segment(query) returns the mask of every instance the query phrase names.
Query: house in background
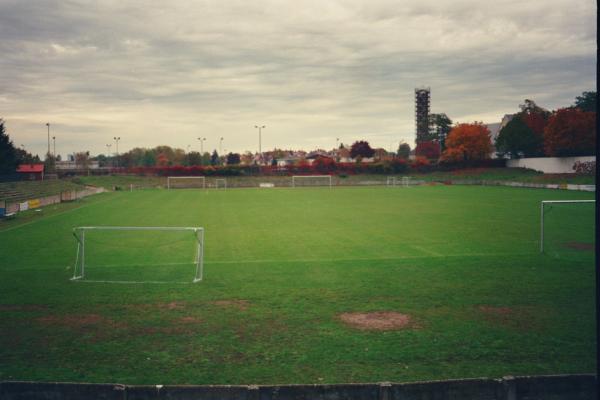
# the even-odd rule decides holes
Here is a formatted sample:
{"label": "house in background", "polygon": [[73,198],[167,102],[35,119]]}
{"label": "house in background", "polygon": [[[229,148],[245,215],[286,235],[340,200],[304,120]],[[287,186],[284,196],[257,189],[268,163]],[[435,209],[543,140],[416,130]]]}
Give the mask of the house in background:
{"label": "house in background", "polygon": [[37,164],[23,164],[19,165],[16,172],[25,179],[32,180],[44,180],[44,163],[39,163]]}
{"label": "house in background", "polygon": [[514,118],[515,114],[505,114],[501,121],[502,122],[485,124],[490,132],[490,137],[492,145],[492,152],[490,156],[492,158],[498,158],[496,153],[495,142],[499,134],[500,130],[504,127]]}

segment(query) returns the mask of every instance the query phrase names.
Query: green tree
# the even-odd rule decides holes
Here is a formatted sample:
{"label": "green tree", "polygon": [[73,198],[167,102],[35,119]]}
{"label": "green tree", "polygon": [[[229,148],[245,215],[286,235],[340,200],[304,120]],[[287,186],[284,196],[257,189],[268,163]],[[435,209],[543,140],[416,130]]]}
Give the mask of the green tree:
{"label": "green tree", "polygon": [[40,156],[35,155],[35,156],[26,151],[26,150],[18,148],[15,148],[15,151],[17,159],[17,165],[22,164],[27,164],[40,163],[41,161],[39,157]]}
{"label": "green tree", "polygon": [[501,129],[495,141],[496,151],[498,155],[502,157],[506,155],[512,158],[539,156],[543,154],[543,136],[536,134],[523,120],[523,116],[518,114]]}
{"label": "green tree", "polygon": [[202,165],[202,155],[198,152],[194,151],[187,153],[187,164],[190,166],[198,166]]}
{"label": "green tree", "polygon": [[409,158],[411,149],[409,144],[405,143],[400,143],[397,154],[399,158],[403,159],[407,159]]}
{"label": "green tree", "polygon": [[216,165],[220,165],[220,158],[215,148],[210,158],[210,164],[214,166]]}
{"label": "green tree", "polygon": [[576,96],[574,107],[578,108],[583,111],[588,112],[597,112],[597,92],[593,91],[584,91],[581,96]]}
{"label": "green tree", "polygon": [[151,167],[156,165],[156,155],[154,150],[146,149],[144,152],[142,157],[140,161],[141,161],[141,165],[148,167]]}
{"label": "green tree", "polygon": [[5,130],[4,120],[0,118],[0,174],[15,173],[18,163],[17,154],[16,149],[13,144]]}
{"label": "green tree", "polygon": [[236,165],[240,164],[241,158],[240,159],[240,154],[236,153],[232,153],[230,152],[227,156],[226,161],[228,165]]}
{"label": "green tree", "polygon": [[452,128],[453,121],[444,113],[437,114],[433,113],[429,115],[429,122],[431,131],[431,140],[436,140],[440,142],[442,150],[446,149],[445,148],[445,141],[448,135]]}
{"label": "green tree", "polygon": [[202,161],[201,165],[206,166],[211,165],[211,154],[208,152],[204,152],[202,155]]}
{"label": "green tree", "polygon": [[48,173],[53,173],[55,172],[56,162],[55,158],[52,154],[48,153],[47,152],[44,162],[44,170]]}

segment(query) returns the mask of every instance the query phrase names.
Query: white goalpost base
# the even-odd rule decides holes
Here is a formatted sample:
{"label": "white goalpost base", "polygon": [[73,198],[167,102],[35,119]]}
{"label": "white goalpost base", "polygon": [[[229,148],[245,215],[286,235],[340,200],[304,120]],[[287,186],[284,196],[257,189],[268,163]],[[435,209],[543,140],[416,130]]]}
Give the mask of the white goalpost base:
{"label": "white goalpost base", "polygon": [[544,244],[545,234],[544,230],[545,224],[545,207],[554,204],[562,204],[575,203],[573,204],[582,203],[595,203],[595,200],[547,200],[541,201],[540,212],[541,217],[540,218],[540,253],[544,253]]}
{"label": "white goalpost base", "polygon": [[171,176],[167,178],[167,189],[186,188],[206,188],[205,176]]}
{"label": "white goalpost base", "polygon": [[[77,250],[73,276],[70,280],[77,281],[82,281],[86,279],[86,268],[87,264],[86,253],[86,232],[97,231],[134,231],[157,232],[191,232],[195,237],[196,246],[194,253],[194,258],[193,262],[185,263],[162,263],[162,265],[178,265],[185,264],[189,265],[193,264],[195,269],[194,277],[188,282],[195,283],[203,280],[204,234],[204,228],[200,227],[145,227],[123,226],[85,226],[73,228],[73,235],[77,242]],[[100,282],[113,283],[150,283],[150,281],[131,281],[103,280]],[[155,282],[152,283],[170,283],[166,281]],[[127,268],[127,265],[122,266]],[[126,243],[125,246],[127,252]]]}
{"label": "white goalpost base", "polygon": [[[299,176],[292,176],[292,187],[298,187],[297,183],[303,181],[313,179],[317,179],[327,183],[322,186],[327,186],[332,187],[332,176],[330,175],[303,175]],[[318,186],[316,185],[306,185],[307,186]],[[304,185],[300,185],[300,186],[304,186]]]}

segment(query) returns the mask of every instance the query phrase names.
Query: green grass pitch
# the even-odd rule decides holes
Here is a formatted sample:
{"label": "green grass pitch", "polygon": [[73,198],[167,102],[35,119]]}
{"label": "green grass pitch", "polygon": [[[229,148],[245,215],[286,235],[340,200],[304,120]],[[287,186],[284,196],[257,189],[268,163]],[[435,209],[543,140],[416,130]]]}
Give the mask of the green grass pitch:
{"label": "green grass pitch", "polygon": [[[539,208],[541,199],[593,199],[590,193],[495,187],[457,186],[423,186],[405,189],[384,187],[204,190],[154,190],[108,193],[88,198],[80,203],[54,206],[0,224],[0,380],[28,380],[157,384],[328,383],[417,380],[529,374],[583,373],[596,371],[593,206],[554,207],[547,214],[547,252],[539,254]],[[206,228],[204,281],[192,285],[194,240],[189,234],[90,234],[86,240],[87,279],[166,282],[161,284],[71,282],[76,246],[72,231],[75,226],[136,226],[200,226]],[[344,313],[402,313],[410,322],[401,329],[379,330],[349,324],[341,318]]]}

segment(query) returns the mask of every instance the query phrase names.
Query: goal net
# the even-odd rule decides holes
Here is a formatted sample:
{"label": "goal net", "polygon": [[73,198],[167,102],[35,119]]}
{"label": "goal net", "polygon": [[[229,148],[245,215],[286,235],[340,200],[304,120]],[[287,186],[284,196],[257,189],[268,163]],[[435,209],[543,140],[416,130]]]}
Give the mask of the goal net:
{"label": "goal net", "polygon": [[76,258],[72,280],[80,280],[100,282],[129,283],[188,283],[201,281],[203,273],[204,229],[200,227],[136,227],[114,226],[90,226],[73,228],[73,234],[77,243]]}
{"label": "goal net", "polygon": [[386,182],[387,186],[394,186],[409,187],[410,181],[410,177],[404,176],[405,177],[401,177],[389,176],[391,177],[387,177],[387,181]]}
{"label": "goal net", "polygon": [[188,188],[205,188],[205,176],[179,176],[177,177],[167,177],[167,189]]}
{"label": "goal net", "polygon": [[219,179],[215,179],[215,188],[218,189],[227,189],[227,180],[224,178],[217,178]]}
{"label": "goal net", "polygon": [[305,176],[292,176],[292,187],[307,186],[327,186],[332,187],[332,179],[331,175],[307,175]]}
{"label": "goal net", "polygon": [[540,224],[540,251],[557,257],[566,256],[579,258],[589,256],[593,257],[595,248],[595,200],[549,200],[541,202],[540,211],[541,215]]}

